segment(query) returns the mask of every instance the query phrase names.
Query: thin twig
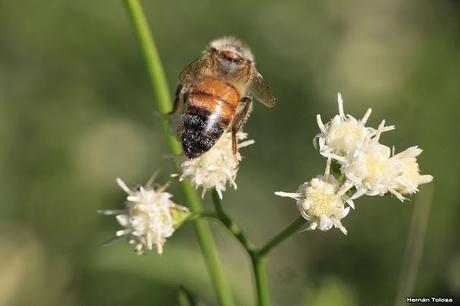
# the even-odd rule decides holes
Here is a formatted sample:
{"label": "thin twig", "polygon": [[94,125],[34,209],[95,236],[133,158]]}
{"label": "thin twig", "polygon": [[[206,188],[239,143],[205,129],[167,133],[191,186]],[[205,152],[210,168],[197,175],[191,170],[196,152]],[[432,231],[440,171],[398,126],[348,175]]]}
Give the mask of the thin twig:
{"label": "thin twig", "polygon": [[265,262],[264,258],[256,254],[251,257],[251,261],[253,268],[256,286],[257,302],[257,306],[269,306],[270,304],[269,293],[266,273]]}
{"label": "thin twig", "polygon": [[215,215],[230,232],[241,244],[250,258],[254,274],[256,288],[257,306],[269,306],[269,296],[267,280],[265,268],[265,257],[271,250],[296,232],[305,224],[305,220],[301,216],[295,220],[286,228],[273,238],[263,247],[258,251],[256,251],[255,247],[242,231],[239,227],[225,211],[223,207],[219,196],[215,188],[212,192],[212,197],[215,210]]}
{"label": "thin twig", "polygon": [[212,197],[217,217],[222,223],[233,235],[241,244],[250,255],[255,250],[254,246],[251,242],[242,231],[238,225],[227,215],[222,206],[221,201],[218,194],[215,188],[212,192]]}
{"label": "thin twig", "polygon": [[299,217],[278,234],[269,241],[258,251],[258,255],[262,257],[266,256],[274,247],[278,245],[300,229],[305,223],[305,219],[303,217]]}
{"label": "thin twig", "polygon": [[241,230],[237,224],[225,212],[218,194],[215,188],[212,192],[212,197],[216,213],[220,221],[241,244],[251,260],[256,288],[256,300],[258,306],[269,306],[269,298],[267,281],[263,257],[258,255],[253,245]]}

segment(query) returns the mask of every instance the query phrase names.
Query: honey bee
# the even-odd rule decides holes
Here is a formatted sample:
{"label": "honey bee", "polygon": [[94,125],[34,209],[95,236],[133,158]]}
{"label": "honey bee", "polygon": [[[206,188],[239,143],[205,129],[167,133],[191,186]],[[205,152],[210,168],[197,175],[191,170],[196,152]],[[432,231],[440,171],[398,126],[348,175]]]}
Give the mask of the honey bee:
{"label": "honey bee", "polygon": [[211,149],[224,132],[231,132],[232,140],[232,152],[236,157],[237,149],[236,134],[243,124],[252,108],[252,96],[260,102],[269,107],[273,107],[276,101],[269,86],[260,73],[256,70],[252,53],[240,40],[232,37],[224,37],[212,41],[203,52],[201,56],[186,67],[180,74],[172,113],[179,111],[180,116],[177,125],[176,131],[181,142],[185,156],[190,159],[196,158]]}

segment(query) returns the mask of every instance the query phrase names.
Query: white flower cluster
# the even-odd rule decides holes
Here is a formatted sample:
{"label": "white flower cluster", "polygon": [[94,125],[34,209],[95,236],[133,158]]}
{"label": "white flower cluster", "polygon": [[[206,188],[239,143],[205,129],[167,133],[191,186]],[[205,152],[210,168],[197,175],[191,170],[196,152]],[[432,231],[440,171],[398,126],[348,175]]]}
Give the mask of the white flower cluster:
{"label": "white flower cluster", "polygon": [[128,194],[126,206],[126,210],[104,210],[99,212],[106,215],[116,215],[117,222],[124,228],[116,232],[116,237],[128,236],[128,240],[130,244],[134,245],[135,251],[139,254],[143,254],[146,250],[150,252],[155,244],[158,254],[162,254],[163,250],[163,246],[167,238],[171,236],[180,223],[188,216],[188,209],[182,206],[177,205],[171,201],[172,194],[163,191],[169,186],[167,184],[155,190],[153,187],[153,180],[145,185],[135,190],[130,189],[122,180],[118,178],[116,183]]}
{"label": "white flower cluster", "polygon": [[[280,192],[275,193],[281,196],[289,196],[295,198],[298,206],[303,217],[310,222],[310,229],[328,230],[333,226],[337,227],[346,235],[346,230],[339,221],[350,212],[344,206],[346,201],[350,207],[355,208],[352,201],[364,195],[372,196],[390,193],[394,195],[401,201],[405,201],[405,195],[417,193],[419,185],[433,181],[433,177],[429,175],[421,175],[416,157],[423,151],[415,145],[398,154],[394,155],[389,147],[379,143],[381,133],[392,130],[395,126],[385,126],[384,119],[377,129],[365,126],[371,112],[371,108],[366,112],[362,119],[358,120],[351,116],[344,113],[342,97],[339,92],[338,97],[339,114],[324,125],[319,114],[316,119],[321,132],[315,138],[314,142],[319,144],[319,153],[329,159],[324,177],[314,179],[300,186],[298,192],[292,194]],[[338,175],[344,178],[340,184],[329,172],[332,159],[341,167]],[[350,197],[346,197],[346,191],[355,190]]]}
{"label": "white flower cluster", "polygon": [[320,115],[316,116],[321,133],[317,136],[320,153],[324,156],[335,160],[341,165],[341,170],[348,182],[352,183],[357,190],[351,198],[355,199],[363,195],[373,196],[378,195],[383,195],[390,192],[403,202],[405,198],[404,195],[416,193],[420,184],[431,182],[433,178],[431,175],[420,175],[416,157],[423,151],[417,147],[412,147],[392,157],[392,149],[378,142],[382,132],[393,130],[394,126],[385,127],[385,121],[383,120],[377,130],[364,126],[371,112],[369,108],[362,120],[357,120],[351,116],[344,113],[342,96],[338,94],[339,115],[335,116],[329,123],[323,125]]}
{"label": "white flower cluster", "polygon": [[[202,187],[202,197],[208,189],[215,188],[222,200],[223,193],[226,189],[227,184],[232,185],[236,190],[237,186],[235,181],[240,162],[242,158],[239,152],[234,156],[232,149],[232,145],[231,132],[225,132],[210,150],[197,158],[193,159],[185,159],[181,161],[180,166],[181,169],[180,180],[190,178],[192,185],[197,189]],[[254,143],[254,140],[247,140],[237,144],[239,148],[245,147]],[[239,131],[236,136],[238,141],[247,139],[247,134]]]}

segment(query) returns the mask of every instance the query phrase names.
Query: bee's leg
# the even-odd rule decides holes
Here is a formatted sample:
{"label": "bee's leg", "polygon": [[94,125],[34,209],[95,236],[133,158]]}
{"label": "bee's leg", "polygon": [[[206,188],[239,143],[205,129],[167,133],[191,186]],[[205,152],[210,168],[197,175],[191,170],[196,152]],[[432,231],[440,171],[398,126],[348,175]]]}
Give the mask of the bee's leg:
{"label": "bee's leg", "polygon": [[252,107],[252,98],[250,97],[244,97],[240,100],[240,104],[244,104],[241,110],[236,114],[232,125],[232,132],[231,130],[232,136],[232,151],[235,158],[236,160],[237,152],[237,139],[236,135],[237,133],[241,128],[243,124],[246,120]]}
{"label": "bee's leg", "polygon": [[236,159],[237,153],[237,143],[236,134],[236,130],[232,128],[231,134],[232,140],[232,152],[235,159]]}
{"label": "bee's leg", "polygon": [[249,114],[252,109],[252,97],[243,97],[240,101],[240,105],[243,105],[241,109],[236,114],[234,120],[232,124],[232,129],[236,131],[235,132],[239,131],[246,120]]}

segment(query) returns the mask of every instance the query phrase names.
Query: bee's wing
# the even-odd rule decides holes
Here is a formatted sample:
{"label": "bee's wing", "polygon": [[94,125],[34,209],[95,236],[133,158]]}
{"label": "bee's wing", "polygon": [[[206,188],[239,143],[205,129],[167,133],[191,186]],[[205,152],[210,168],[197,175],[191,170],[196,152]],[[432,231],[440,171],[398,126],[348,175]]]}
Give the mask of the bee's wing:
{"label": "bee's wing", "polygon": [[211,66],[211,62],[209,56],[205,55],[203,55],[203,56],[195,60],[190,64],[180,73],[179,78],[180,82],[183,84],[188,84],[192,82],[198,78],[203,74],[204,70]]}
{"label": "bee's wing", "polygon": [[273,95],[270,87],[260,73],[256,72],[255,72],[250,86],[249,89],[249,93],[254,96],[254,98],[268,107],[272,107],[276,104],[276,99]]}

